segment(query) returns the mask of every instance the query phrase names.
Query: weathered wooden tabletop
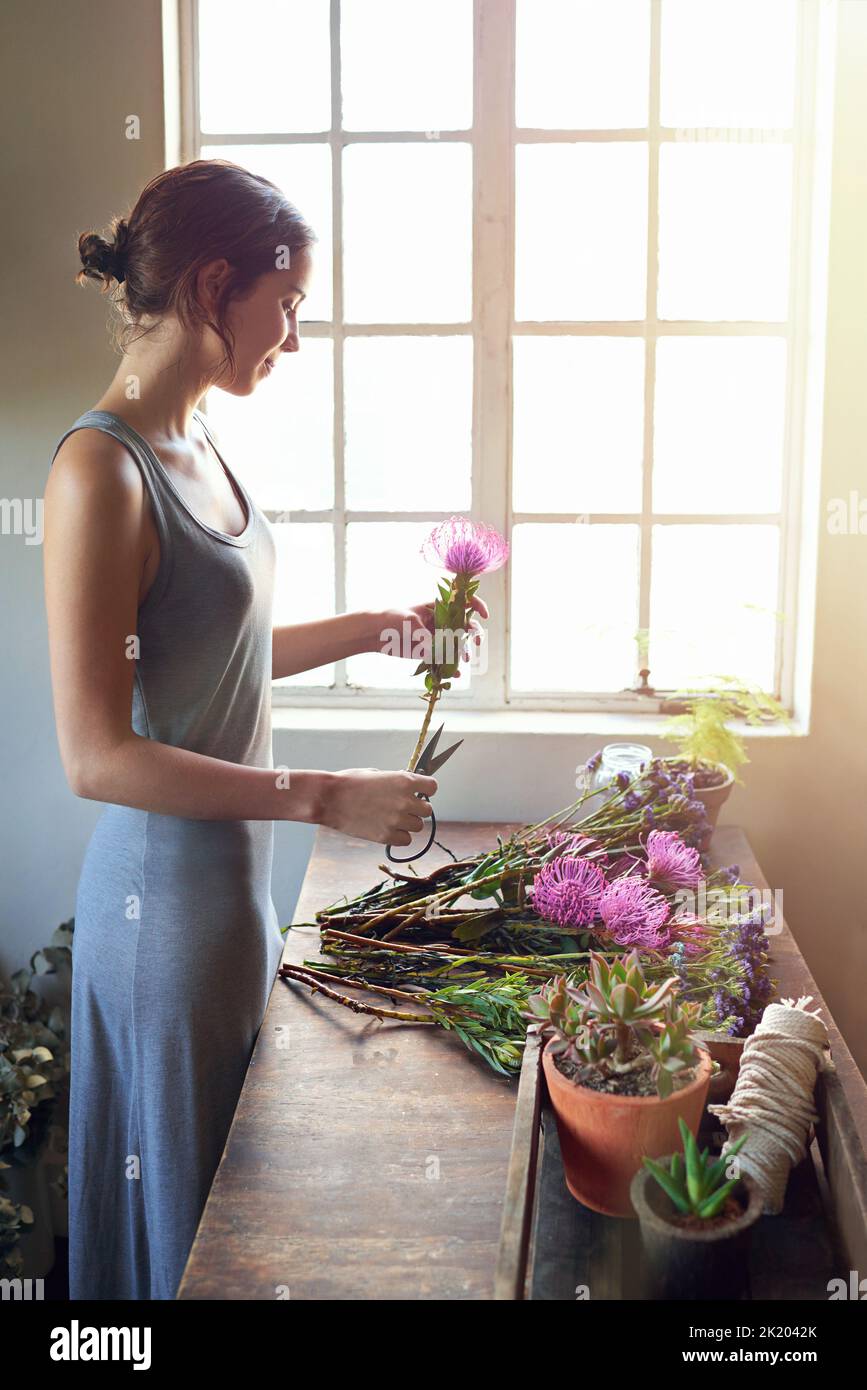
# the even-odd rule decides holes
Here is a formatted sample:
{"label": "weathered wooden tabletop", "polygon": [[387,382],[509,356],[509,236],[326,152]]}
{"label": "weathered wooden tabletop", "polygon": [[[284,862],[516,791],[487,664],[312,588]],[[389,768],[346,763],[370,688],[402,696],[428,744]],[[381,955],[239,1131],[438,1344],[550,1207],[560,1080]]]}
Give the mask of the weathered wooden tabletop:
{"label": "weathered wooden tabletop", "polygon": [[[499,1076],[440,1028],[384,1022],[361,1015],[277,977],[230,1132],[177,1295],[179,1299],[488,1299],[492,1294],[518,1083]],[[313,922],[316,911],[379,882],[385,847],[319,829],[296,912],[295,923]],[[865,1148],[867,1144],[867,1088],[787,928],[771,938],[772,968],[781,996],[811,994],[829,1028],[833,1055]],[[438,836],[459,858],[489,847],[517,826],[513,823],[449,822],[439,826]],[[722,827],[713,835],[713,865],[739,864],[743,882],[768,887],[739,827]],[[288,932],[284,960],[318,957],[318,932],[311,929]],[[435,847],[423,861],[425,873],[448,857]]]}

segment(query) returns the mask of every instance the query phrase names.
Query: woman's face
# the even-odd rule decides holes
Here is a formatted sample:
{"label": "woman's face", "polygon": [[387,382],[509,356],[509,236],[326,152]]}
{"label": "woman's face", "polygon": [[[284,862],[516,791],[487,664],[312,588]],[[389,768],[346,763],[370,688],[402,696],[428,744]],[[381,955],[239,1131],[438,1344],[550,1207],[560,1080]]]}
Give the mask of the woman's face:
{"label": "woman's face", "polygon": [[259,382],[268,376],[282,353],[298,351],[300,346],[297,313],[307,292],[313,269],[309,247],[291,254],[291,267],[265,273],[259,278],[246,298],[231,303],[227,312],[227,322],[235,340],[236,376],[230,384],[216,383],[231,394],[245,396],[251,394]]}

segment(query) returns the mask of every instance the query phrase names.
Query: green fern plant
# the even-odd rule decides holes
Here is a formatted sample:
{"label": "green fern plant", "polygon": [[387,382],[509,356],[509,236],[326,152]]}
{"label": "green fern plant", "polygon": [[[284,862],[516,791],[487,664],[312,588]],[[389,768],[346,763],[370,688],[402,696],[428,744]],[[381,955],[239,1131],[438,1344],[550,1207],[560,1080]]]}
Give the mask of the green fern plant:
{"label": "green fern plant", "polygon": [[660,731],[660,736],[678,744],[680,757],[686,759],[693,767],[709,762],[721,764],[730,770],[736,783],[744,785],[738,769],[750,760],[742,738],[728,726],[728,721],[741,718],[751,725],[780,721],[791,727],[791,720],[784,706],[767,692],[734,676],[722,675],[714,678],[722,683],[712,688],[686,687],[674,693],[670,698],[686,703],[686,711],[670,719]]}

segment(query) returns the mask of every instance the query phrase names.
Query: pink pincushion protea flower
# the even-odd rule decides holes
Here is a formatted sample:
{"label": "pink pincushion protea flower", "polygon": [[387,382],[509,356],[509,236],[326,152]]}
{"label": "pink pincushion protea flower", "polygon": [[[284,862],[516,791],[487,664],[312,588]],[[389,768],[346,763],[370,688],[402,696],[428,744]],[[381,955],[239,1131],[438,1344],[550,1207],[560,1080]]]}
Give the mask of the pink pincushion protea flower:
{"label": "pink pincushion protea flower", "polygon": [[453,516],[434,527],[422,546],[421,552],[426,560],[456,575],[473,576],[496,570],[504,565],[509,555],[509,544],[495,528],[458,516]]}
{"label": "pink pincushion protea flower", "polygon": [[708,924],[693,914],[685,913],[670,920],[668,924],[669,936],[669,944],[682,943],[685,955],[689,957],[701,956],[708,950],[711,943],[712,930]]}
{"label": "pink pincushion protea flower", "polygon": [[598,910],[607,932],[618,945],[631,945],[654,949],[668,945],[669,933],[662,928],[670,912],[670,907],[663,897],[642,878],[624,876],[607,885],[599,901]]}
{"label": "pink pincushion protea flower", "polygon": [[531,895],[535,911],[544,918],[564,927],[581,927],[590,924],[595,916],[605,882],[603,873],[596,865],[585,859],[559,856],[541,868],[527,891]]}
{"label": "pink pincushion protea flower", "polygon": [[670,892],[680,888],[693,889],[702,878],[703,872],[698,850],[686,845],[677,831],[652,830],[648,835],[646,843],[647,859],[647,880],[654,883],[662,892]]}
{"label": "pink pincushion protea flower", "polygon": [[[550,830],[545,833],[549,848],[557,847],[561,854],[579,854],[586,849],[595,847],[599,845],[599,841],[592,837],[586,836],[577,832],[569,832],[561,830]],[[607,865],[608,857],[607,853],[603,853],[596,856],[594,862]]]}

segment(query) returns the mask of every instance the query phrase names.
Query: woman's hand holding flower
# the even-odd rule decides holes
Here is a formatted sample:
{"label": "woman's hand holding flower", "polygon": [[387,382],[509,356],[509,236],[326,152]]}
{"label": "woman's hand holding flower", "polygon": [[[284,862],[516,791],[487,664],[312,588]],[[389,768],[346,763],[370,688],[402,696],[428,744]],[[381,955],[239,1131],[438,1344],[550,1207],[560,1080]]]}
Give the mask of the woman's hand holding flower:
{"label": "woman's hand holding flower", "polygon": [[[436,630],[435,603],[430,602],[404,608],[385,609],[377,617],[376,632],[371,650],[392,656],[417,660],[429,665],[434,662],[434,638]],[[466,633],[466,638],[461,641],[461,660],[470,661],[470,653],[467,648],[470,639],[479,647],[484,629],[474,617],[454,630]],[[468,607],[484,619],[489,618],[489,609],[482,599],[473,595]],[[456,670],[453,675],[458,678],[460,671]]]}

